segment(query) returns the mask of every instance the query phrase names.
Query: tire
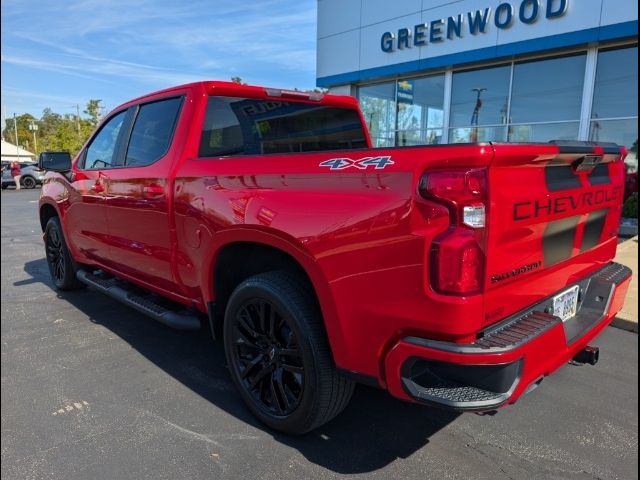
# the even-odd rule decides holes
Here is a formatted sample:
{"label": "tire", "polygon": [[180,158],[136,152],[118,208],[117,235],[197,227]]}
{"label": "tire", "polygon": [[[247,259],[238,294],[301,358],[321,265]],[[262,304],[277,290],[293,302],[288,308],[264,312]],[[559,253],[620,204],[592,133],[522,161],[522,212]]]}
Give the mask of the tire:
{"label": "tire", "polygon": [[34,177],[29,176],[26,176],[21,179],[21,185],[26,189],[33,189],[37,186],[37,182]]}
{"label": "tire", "polygon": [[51,217],[46,225],[44,235],[46,258],[51,276],[56,288],[63,291],[79,289],[85,286],[76,278],[77,268],[76,264],[72,259],[63,234],[60,222],[58,217]]}
{"label": "tire", "polygon": [[345,408],[353,394],[354,382],[340,374],[334,367],[320,311],[311,292],[300,286],[305,284],[297,276],[285,271],[275,271],[255,275],[242,282],[232,293],[226,308],[223,333],[226,356],[232,378],[247,406],[257,418],[269,427],[290,434],[303,434],[331,420]]}

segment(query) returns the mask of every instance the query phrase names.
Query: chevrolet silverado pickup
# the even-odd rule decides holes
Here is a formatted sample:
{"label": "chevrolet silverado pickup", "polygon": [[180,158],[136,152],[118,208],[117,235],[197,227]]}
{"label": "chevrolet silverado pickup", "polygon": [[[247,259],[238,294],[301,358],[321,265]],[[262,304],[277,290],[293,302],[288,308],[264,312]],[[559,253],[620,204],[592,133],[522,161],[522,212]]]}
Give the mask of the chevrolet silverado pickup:
{"label": "chevrolet silverado pickup", "polygon": [[383,388],[399,399],[464,411],[490,411],[515,401],[568,361],[596,364],[600,352],[589,344],[610,322],[623,303],[631,272],[613,261],[624,190],[624,149],[612,144],[561,141],[536,144],[487,143],[386,148],[374,148],[355,98],[266,88],[211,81],[175,87],[132,100],[110,113],[74,159],[50,160],[38,207],[49,269],[56,288],[66,290],[88,285],[173,328],[198,329],[204,323],[223,344],[232,379],[248,408],[267,426],[289,433],[305,433],[334,418],[349,402],[356,381]]}

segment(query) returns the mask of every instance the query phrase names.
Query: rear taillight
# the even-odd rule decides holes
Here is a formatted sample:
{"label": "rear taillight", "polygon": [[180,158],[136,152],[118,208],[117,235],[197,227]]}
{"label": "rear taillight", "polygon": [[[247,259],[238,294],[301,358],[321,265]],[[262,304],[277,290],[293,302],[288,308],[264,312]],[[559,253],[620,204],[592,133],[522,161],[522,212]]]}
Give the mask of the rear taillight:
{"label": "rear taillight", "polygon": [[487,173],[486,168],[476,168],[472,169],[455,169],[426,172],[420,182],[419,190],[422,197],[446,206],[449,210],[450,228],[445,232],[434,239],[431,248],[431,286],[438,292],[446,294],[467,295],[479,293],[482,289],[483,285],[485,258],[486,227]]}

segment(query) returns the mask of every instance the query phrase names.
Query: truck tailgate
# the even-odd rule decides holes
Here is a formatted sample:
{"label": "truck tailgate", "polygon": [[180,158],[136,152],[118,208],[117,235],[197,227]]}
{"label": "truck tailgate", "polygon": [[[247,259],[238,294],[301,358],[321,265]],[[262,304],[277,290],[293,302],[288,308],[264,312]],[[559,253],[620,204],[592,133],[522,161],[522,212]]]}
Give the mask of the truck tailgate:
{"label": "truck tailgate", "polygon": [[600,145],[577,143],[535,145],[493,144],[495,155],[489,171],[489,194],[484,323],[490,324],[559,291],[609,262],[615,254],[624,187],[624,166],[620,147],[612,144]]}

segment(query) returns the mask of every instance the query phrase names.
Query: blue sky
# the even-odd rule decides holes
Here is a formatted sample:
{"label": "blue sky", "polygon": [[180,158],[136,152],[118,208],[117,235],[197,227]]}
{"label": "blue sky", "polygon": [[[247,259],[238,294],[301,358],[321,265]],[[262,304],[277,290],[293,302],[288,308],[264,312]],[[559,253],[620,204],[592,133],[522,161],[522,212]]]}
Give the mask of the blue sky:
{"label": "blue sky", "polygon": [[315,87],[316,29],[316,0],[187,0],[183,2],[160,0],[78,0],[50,1],[3,0],[1,10],[1,100],[3,117],[27,112],[39,117],[46,106],[59,113],[75,113],[75,105],[80,103],[81,111],[89,98],[102,99],[107,111],[136,96],[166,87],[201,79],[228,79],[238,75],[247,83],[277,87],[306,89]]}

